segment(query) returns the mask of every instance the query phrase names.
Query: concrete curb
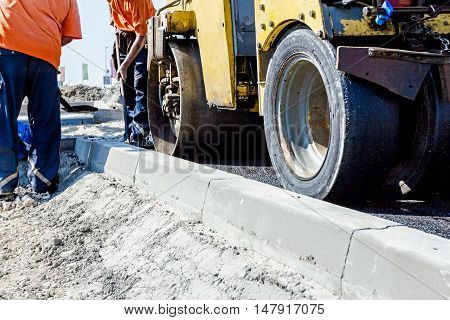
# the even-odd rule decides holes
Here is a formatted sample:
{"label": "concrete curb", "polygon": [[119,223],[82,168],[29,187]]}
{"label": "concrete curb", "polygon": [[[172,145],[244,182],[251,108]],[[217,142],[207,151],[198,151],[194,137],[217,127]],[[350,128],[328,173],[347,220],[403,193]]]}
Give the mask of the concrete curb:
{"label": "concrete curb", "polygon": [[[64,113],[62,114],[61,115],[61,126],[72,126],[79,125],[94,124],[94,118],[92,114],[79,114],[81,113],[71,114]],[[18,121],[23,123],[27,123],[28,121],[28,116],[22,116],[19,116]]]}
{"label": "concrete curb", "polygon": [[[430,235],[408,227],[401,226],[394,228],[387,228],[380,230],[360,230],[354,233],[347,257],[347,261],[343,275],[343,287],[344,295],[351,298],[377,298],[381,297],[385,299],[450,299],[450,241],[439,237]],[[399,298],[399,287],[403,292]]]}
{"label": "concrete curb", "polygon": [[60,152],[73,151],[74,151],[76,143],[76,138],[63,138],[61,141],[60,148]]}
{"label": "concrete curb", "polygon": [[450,241],[355,211],[303,196],[187,161],[117,143],[77,139],[75,150],[80,159],[95,171],[110,174],[128,185],[133,184],[153,197],[175,204],[184,210],[187,218],[199,221],[223,235],[236,240],[243,245],[292,267],[344,298],[419,299],[450,299]]}
{"label": "concrete curb", "polygon": [[93,120],[95,124],[103,123],[107,122],[116,121],[124,121],[124,116],[123,111],[116,110],[110,109],[99,109],[98,111],[94,113]]}

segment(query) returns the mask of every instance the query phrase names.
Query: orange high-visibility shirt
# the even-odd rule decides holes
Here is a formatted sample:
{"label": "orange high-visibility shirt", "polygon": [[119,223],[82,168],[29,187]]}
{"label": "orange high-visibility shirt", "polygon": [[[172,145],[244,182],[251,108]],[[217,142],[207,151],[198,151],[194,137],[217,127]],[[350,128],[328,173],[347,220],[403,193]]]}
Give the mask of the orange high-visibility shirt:
{"label": "orange high-visibility shirt", "polygon": [[62,42],[61,41],[63,36],[70,37],[74,39],[82,39],[80,17],[76,0],[0,0],[0,47],[14,51],[20,52],[46,61],[58,68],[60,64]]}
{"label": "orange high-visibility shirt", "polygon": [[114,24],[119,30],[133,32],[141,36],[145,36],[147,32],[147,21],[155,15],[155,9],[152,0],[107,0],[111,8],[112,19]]}

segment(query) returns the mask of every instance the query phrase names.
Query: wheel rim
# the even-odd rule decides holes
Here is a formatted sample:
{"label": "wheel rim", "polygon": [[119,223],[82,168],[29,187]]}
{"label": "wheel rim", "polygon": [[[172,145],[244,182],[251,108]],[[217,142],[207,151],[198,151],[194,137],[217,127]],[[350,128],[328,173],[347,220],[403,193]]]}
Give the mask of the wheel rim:
{"label": "wheel rim", "polygon": [[330,141],[330,134],[331,130],[329,101],[327,91],[321,74],[318,68],[307,56],[298,55],[291,58],[285,65],[281,72],[276,100],[277,112],[278,131],[283,154],[290,169],[302,180],[310,180],[318,175],[325,162],[328,152]]}

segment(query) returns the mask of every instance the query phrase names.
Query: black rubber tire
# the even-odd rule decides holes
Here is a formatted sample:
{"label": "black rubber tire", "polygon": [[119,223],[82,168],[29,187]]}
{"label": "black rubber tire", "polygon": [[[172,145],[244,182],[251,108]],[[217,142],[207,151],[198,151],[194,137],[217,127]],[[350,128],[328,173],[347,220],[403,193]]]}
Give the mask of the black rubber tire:
{"label": "black rubber tire", "polygon": [[[264,109],[264,118],[267,142],[270,156],[280,181],[288,190],[316,198],[339,202],[365,197],[370,197],[381,188],[389,170],[393,167],[397,154],[399,114],[396,99],[387,92],[363,81],[347,77],[336,69],[336,50],[328,41],[320,40],[310,29],[295,29],[285,35],[278,45],[269,65],[266,82]],[[277,117],[276,99],[280,78],[284,67],[289,59],[298,54],[306,55],[314,63],[321,73],[328,94],[331,128],[328,153],[322,167],[316,176],[308,180],[301,179],[289,166],[283,153]]]}
{"label": "black rubber tire", "polygon": [[441,102],[438,96],[435,80],[431,72],[427,77],[415,101],[411,102],[406,100],[401,101],[401,125],[402,135],[401,144],[403,159],[390,173],[385,184],[385,189],[390,197],[412,197],[416,196],[427,197],[435,193],[444,193],[449,190],[447,182],[450,175],[450,167],[449,163],[450,153],[450,105]]}
{"label": "black rubber tire", "polygon": [[162,113],[159,101],[158,65],[152,62],[149,67],[148,96],[149,120],[156,151],[201,163],[224,163],[242,165],[260,163],[265,164],[265,158],[269,162],[265,141],[262,117],[255,113],[236,111],[228,111],[213,109],[207,106],[201,59],[198,45],[195,41],[185,40],[169,42],[171,53],[177,68],[180,80],[181,100],[181,122],[179,136],[174,135],[166,117]]}
{"label": "black rubber tire", "polygon": [[170,43],[171,55],[177,67],[180,80],[181,100],[181,121],[180,132],[178,135],[174,133],[168,119],[162,112],[159,97],[159,90],[158,65],[155,63],[150,63],[149,68],[148,91],[148,100],[149,118],[150,126],[156,150],[163,153],[171,155],[178,155],[186,151],[179,146],[185,146],[195,140],[193,128],[197,127],[197,114],[193,111],[199,107],[206,107],[206,100],[204,87],[198,85],[203,79],[199,65],[198,49],[193,42],[185,41],[180,43],[176,42]]}

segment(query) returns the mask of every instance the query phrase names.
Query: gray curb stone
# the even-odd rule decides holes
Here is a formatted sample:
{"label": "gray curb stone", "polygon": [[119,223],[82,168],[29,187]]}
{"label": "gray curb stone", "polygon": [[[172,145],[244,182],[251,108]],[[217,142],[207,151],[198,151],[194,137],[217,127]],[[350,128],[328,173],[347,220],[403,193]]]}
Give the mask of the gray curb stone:
{"label": "gray curb stone", "polygon": [[61,141],[60,148],[60,152],[70,151],[74,151],[76,143],[76,138],[63,138]]}
{"label": "gray curb stone", "polygon": [[75,150],[80,159],[92,169],[110,174],[129,184],[133,184],[153,197],[177,204],[184,209],[187,218],[200,221],[224,236],[236,239],[243,245],[286,264],[310,277],[343,298],[420,299],[450,298],[450,241],[359,212],[303,196],[234,175],[183,160],[117,143],[77,139]]}
{"label": "gray curb stone", "polygon": [[[203,213],[203,219],[204,223],[214,229],[218,230],[226,223],[264,242],[265,244],[288,253],[296,259],[295,263],[304,273],[321,283],[326,283],[327,288],[339,294],[341,289],[341,278],[352,234],[357,230],[372,228],[377,229],[398,224],[334,205],[289,192],[269,185],[245,179],[237,180],[213,181],[210,186]],[[279,255],[275,254],[272,258],[279,260]],[[227,236],[235,236],[234,231]]]}
{"label": "gray curb stone", "polygon": [[[61,111],[61,125],[64,126],[87,125],[104,123],[114,121],[123,121],[123,111],[115,109],[105,109],[99,108],[98,112],[90,113],[68,113],[64,111]],[[23,103],[21,111],[17,121],[24,123],[28,122],[28,114],[27,116],[28,105]],[[98,105],[92,101],[86,101],[84,102],[69,102],[71,106],[89,105],[90,106],[95,107]]]}
{"label": "gray curb stone", "polygon": [[[79,114],[81,113],[73,114],[69,114],[65,113],[61,115],[61,126],[68,126],[83,125],[94,124],[94,118],[92,114]],[[28,116],[20,116],[18,119],[19,122],[26,123],[28,122]]]}
{"label": "gray curb stone", "polygon": [[94,141],[78,138],[75,147],[75,152],[83,163],[87,164],[92,171],[109,174],[120,180],[125,185],[134,185],[135,181],[134,179],[140,154],[142,154],[142,149],[117,142]]}
{"label": "gray curb stone", "polygon": [[125,185],[134,185],[134,179],[138,162],[142,149],[116,142],[110,142],[106,143],[101,141],[93,144],[90,154],[89,165],[92,170],[96,172],[103,172],[111,175],[120,180]]}
{"label": "gray curb stone", "polygon": [[[402,226],[380,230],[361,230],[354,234],[348,256],[343,279],[343,288],[345,295],[350,298],[365,298],[372,299],[376,298],[391,299],[450,299],[450,241],[409,228]],[[401,287],[401,296],[399,291]]]}
{"label": "gray curb stone", "polygon": [[99,109],[98,111],[94,113],[93,118],[94,123],[97,124],[114,121],[124,121],[124,118],[123,111],[116,110],[110,109]]}
{"label": "gray curb stone", "polygon": [[191,219],[201,221],[201,212],[202,212],[210,183],[214,180],[227,179],[238,179],[239,177],[217,170],[173,157],[154,152],[146,152],[140,157],[135,179],[136,186],[150,194],[151,196],[167,200],[176,200],[178,206],[184,207],[185,211]]}
{"label": "gray curb stone", "polygon": [[94,142],[89,140],[79,138],[75,140],[77,141],[76,142],[74,150],[80,161],[89,166],[89,163],[91,151]]}

